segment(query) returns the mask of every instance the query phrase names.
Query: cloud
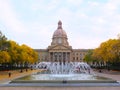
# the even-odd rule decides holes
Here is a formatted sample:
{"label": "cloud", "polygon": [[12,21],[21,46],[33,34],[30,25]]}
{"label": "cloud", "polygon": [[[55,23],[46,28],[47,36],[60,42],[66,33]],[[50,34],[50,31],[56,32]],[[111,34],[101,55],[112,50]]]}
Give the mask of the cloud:
{"label": "cloud", "polygon": [[83,1],[84,0],[67,0],[68,3],[74,5],[75,6],[79,6]]}
{"label": "cloud", "polygon": [[[34,48],[47,48],[48,45],[50,45],[52,39],[51,39],[54,32],[57,27],[57,24],[58,20],[62,20],[63,24],[63,28],[66,32],[68,34],[68,38],[70,42],[70,46],[71,45],[75,48],[92,48],[97,47],[100,43],[101,42],[107,40],[107,39],[116,37],[119,32],[120,28],[120,14],[119,10],[120,4],[120,0],[109,0],[105,2],[101,1],[102,0],[98,1],[76,0],[65,0],[67,1],[61,0],[42,0],[20,1],[21,3],[18,0],[17,3],[14,3],[15,0],[0,0],[0,20],[4,22],[5,26],[8,30],[9,29],[11,33],[16,34],[15,39],[21,43],[25,43],[29,45]],[[22,8],[21,10],[18,10],[19,7],[22,6]],[[28,6],[23,6],[21,5],[24,3],[24,4]],[[13,5],[15,4],[19,4],[20,5]],[[23,23],[22,19],[23,20],[25,21]],[[20,32],[21,33],[23,34],[21,36]]]}
{"label": "cloud", "polygon": [[13,32],[17,32],[17,33],[21,32],[25,32],[27,30],[20,20],[18,19],[17,14],[14,10],[14,8],[12,6],[11,2],[8,0],[0,0],[0,20],[2,20],[7,28],[8,29],[13,30]]}
{"label": "cloud", "polygon": [[36,1],[32,1],[31,5],[32,4],[31,6],[32,10],[36,11],[40,10],[47,11],[51,11],[57,8],[59,5],[61,1],[59,0],[52,0],[48,1],[42,0],[34,0]]}
{"label": "cloud", "polygon": [[99,5],[99,3],[97,2],[88,1],[88,3],[91,7],[95,7]]}

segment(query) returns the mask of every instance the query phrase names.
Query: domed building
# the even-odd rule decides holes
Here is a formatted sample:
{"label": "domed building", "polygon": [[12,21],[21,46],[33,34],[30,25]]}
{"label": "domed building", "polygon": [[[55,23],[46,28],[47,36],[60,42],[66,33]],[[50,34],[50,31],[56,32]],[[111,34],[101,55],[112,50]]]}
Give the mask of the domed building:
{"label": "domed building", "polygon": [[45,49],[34,49],[38,52],[39,58],[39,62],[43,61],[46,62],[72,62],[70,61],[75,62],[82,62],[84,58],[84,57],[88,51],[88,49],[72,49],[72,46],[70,46],[68,40],[66,32],[63,30],[62,26],[62,22],[60,21],[59,20],[57,30],[55,30],[55,32],[53,34],[51,45],[47,47],[49,48]]}

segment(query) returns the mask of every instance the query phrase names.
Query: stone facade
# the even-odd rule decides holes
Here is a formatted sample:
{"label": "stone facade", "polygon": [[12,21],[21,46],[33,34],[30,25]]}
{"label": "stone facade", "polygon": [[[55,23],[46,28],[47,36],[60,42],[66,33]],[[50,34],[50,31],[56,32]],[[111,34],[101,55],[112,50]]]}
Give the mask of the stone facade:
{"label": "stone facade", "polygon": [[50,62],[48,61],[53,62],[72,62],[70,61],[75,62],[82,62],[85,56],[88,51],[88,49],[72,49],[72,46],[69,45],[67,35],[65,31],[64,31],[62,27],[62,23],[60,20],[58,23],[58,27],[57,29],[54,33],[52,39],[51,45],[47,47],[49,48],[45,49],[35,49],[35,51],[37,51],[39,56],[38,60],[39,62],[43,61],[47,62],[45,61]]}

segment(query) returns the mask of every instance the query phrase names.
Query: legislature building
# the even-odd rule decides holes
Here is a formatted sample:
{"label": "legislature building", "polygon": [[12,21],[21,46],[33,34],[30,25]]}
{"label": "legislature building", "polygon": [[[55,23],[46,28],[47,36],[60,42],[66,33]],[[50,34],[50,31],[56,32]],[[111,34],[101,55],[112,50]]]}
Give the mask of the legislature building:
{"label": "legislature building", "polygon": [[69,61],[76,62],[82,62],[85,56],[88,51],[88,49],[72,49],[72,46],[70,46],[68,40],[66,32],[63,30],[62,26],[62,22],[60,21],[59,20],[57,29],[53,34],[52,41],[50,47],[49,45],[47,49],[35,49],[35,51],[37,51],[39,56],[38,61],[41,62],[59,62],[57,61],[62,62],[66,62],[64,61],[71,62]]}

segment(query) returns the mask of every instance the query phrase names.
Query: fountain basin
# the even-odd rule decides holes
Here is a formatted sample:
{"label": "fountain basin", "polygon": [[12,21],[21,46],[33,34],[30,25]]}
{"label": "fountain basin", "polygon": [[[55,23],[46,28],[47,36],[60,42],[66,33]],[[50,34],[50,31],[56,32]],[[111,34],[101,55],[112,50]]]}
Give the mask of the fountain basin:
{"label": "fountain basin", "polygon": [[52,80],[54,81],[48,80],[14,80],[11,82],[9,83],[118,83],[114,80]]}
{"label": "fountain basin", "polygon": [[22,77],[11,81],[10,83],[54,83],[52,84],[57,83],[116,83],[118,82],[109,78],[102,77],[94,75],[82,74],[64,74],[60,75],[56,74],[57,75],[53,74],[41,74],[37,73],[39,74],[35,74]]}

